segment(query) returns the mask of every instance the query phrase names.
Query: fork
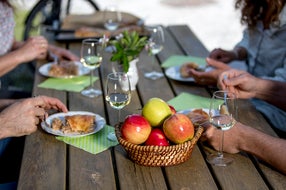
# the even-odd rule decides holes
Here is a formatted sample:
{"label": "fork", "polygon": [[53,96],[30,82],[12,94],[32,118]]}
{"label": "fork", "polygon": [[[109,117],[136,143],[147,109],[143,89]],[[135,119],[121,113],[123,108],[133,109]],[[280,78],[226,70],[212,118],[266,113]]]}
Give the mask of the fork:
{"label": "fork", "polygon": [[54,64],[58,64],[59,62],[58,61],[59,59],[57,55],[50,51],[48,51],[49,57],[53,58],[53,60]]}

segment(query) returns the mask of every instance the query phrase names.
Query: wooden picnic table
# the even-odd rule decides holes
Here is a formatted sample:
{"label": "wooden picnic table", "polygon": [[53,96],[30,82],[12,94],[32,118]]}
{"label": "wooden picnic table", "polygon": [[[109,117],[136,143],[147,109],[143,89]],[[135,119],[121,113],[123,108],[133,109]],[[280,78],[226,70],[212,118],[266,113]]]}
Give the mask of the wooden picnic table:
{"label": "wooden picnic table", "polygon": [[[277,171],[253,156],[246,153],[233,154],[234,162],[226,167],[219,167],[210,165],[206,162],[205,155],[214,150],[200,142],[194,148],[191,158],[185,162],[178,165],[165,167],[149,167],[138,165],[131,161],[122,147],[118,145],[95,155],[58,140],[53,136],[40,129],[35,133],[26,137],[24,152],[18,185],[18,189],[126,189],[170,189],[174,190],[197,189],[261,189],[286,189],[286,176]],[[132,92],[132,102],[122,110],[122,116],[134,113],[140,113],[141,106],[153,97],[159,97],[167,101],[184,92],[206,97],[210,97],[213,88],[199,85],[193,82],[181,82],[169,79],[167,77],[154,81],[144,78],[144,73],[150,67],[151,58],[145,51],[140,56],[138,65],[139,73],[139,82],[136,90]],[[79,93],[47,89],[37,87],[38,84],[47,78],[36,72],[33,94],[50,96],[58,98],[65,103],[70,110],[81,110],[93,112],[105,117],[107,124],[114,126],[117,122],[116,112],[105,101],[104,96],[93,98],[86,98]],[[188,55],[206,57],[209,52],[187,25],[175,25],[165,27],[166,40],[163,51],[158,54],[155,69],[164,71],[159,65],[172,55]],[[247,100],[241,100],[239,107],[239,121],[264,131],[269,134],[277,136],[263,117]],[[95,74],[101,79],[95,83],[97,88],[103,89],[106,76],[111,70],[111,65],[107,58],[111,55],[106,53],[102,64]],[[68,42],[64,44],[58,44],[68,48],[79,56],[80,42]]]}

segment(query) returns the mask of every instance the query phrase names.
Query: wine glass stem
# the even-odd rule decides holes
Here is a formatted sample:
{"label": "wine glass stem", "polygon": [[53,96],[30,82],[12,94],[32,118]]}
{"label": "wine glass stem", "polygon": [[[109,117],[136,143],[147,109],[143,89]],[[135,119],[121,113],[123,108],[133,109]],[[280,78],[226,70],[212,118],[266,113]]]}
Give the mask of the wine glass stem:
{"label": "wine glass stem", "polygon": [[151,72],[154,72],[155,68],[155,54],[152,54],[151,65],[152,63],[152,68]]}
{"label": "wine glass stem", "polygon": [[119,108],[118,113],[118,123],[120,123],[121,112]]}
{"label": "wine glass stem", "polygon": [[223,157],[223,152],[224,138],[224,132],[222,129],[222,134],[220,147],[219,148],[218,155],[219,157]]}
{"label": "wine glass stem", "polygon": [[90,72],[90,87],[93,88],[93,81],[92,83],[93,77],[93,73],[94,69],[93,68]]}

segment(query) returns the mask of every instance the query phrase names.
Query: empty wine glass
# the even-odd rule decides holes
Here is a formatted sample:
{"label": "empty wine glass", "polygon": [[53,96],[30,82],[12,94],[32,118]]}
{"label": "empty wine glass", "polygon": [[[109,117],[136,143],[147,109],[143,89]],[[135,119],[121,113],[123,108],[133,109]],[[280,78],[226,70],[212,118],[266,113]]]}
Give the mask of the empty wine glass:
{"label": "empty wine glass", "polygon": [[80,60],[84,67],[87,67],[90,71],[90,87],[82,91],[81,92],[82,95],[89,97],[96,97],[102,94],[102,91],[93,87],[93,81],[92,83],[93,75],[93,71],[100,66],[102,61],[101,48],[100,41],[97,39],[86,39],[82,41],[81,52],[81,58]]}
{"label": "empty wine glass", "polygon": [[152,57],[152,69],[151,71],[144,74],[145,77],[149,79],[155,80],[164,76],[162,72],[158,72],[154,70],[155,62],[155,55],[162,51],[163,47],[164,40],[164,32],[162,27],[160,26],[152,26],[146,28],[149,33],[150,33],[150,37],[148,41],[147,48],[148,52]]}
{"label": "empty wine glass", "polygon": [[117,29],[118,29],[119,26],[121,21],[121,14],[116,5],[110,5],[106,7],[104,11],[104,27],[108,30],[113,31]]}
{"label": "empty wine glass", "polygon": [[209,113],[210,117],[210,122],[213,126],[222,131],[221,143],[219,149],[219,151],[215,154],[211,154],[207,156],[207,160],[210,164],[218,166],[226,166],[232,163],[233,159],[230,157],[226,157],[223,153],[224,135],[224,131],[229,129],[234,126],[236,122],[235,118],[237,117],[237,111],[236,98],[235,94],[227,91],[217,91],[213,94],[211,101]]}
{"label": "empty wine glass", "polygon": [[[131,90],[129,78],[127,74],[123,72],[116,72],[108,74],[106,84],[106,96],[105,98],[111,107],[117,110],[118,110],[118,123],[120,123],[120,110],[130,103],[131,97]],[[116,140],[116,136],[113,132],[108,134],[108,139],[112,140]]]}

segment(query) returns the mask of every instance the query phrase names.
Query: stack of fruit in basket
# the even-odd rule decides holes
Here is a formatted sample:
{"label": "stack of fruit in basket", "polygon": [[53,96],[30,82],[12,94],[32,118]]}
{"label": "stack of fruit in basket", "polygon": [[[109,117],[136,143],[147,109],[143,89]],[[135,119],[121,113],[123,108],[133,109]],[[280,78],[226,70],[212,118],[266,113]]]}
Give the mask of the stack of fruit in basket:
{"label": "stack of fruit in basket", "polygon": [[159,98],[151,98],[143,107],[142,114],[136,114],[128,115],[125,119],[123,123],[121,128],[121,132],[122,138],[131,143],[139,145],[150,145],[167,146],[175,144],[180,144],[192,139],[194,137],[195,129],[193,124],[189,117],[181,113],[177,113],[173,106],[169,105],[168,103],[163,100]]}

